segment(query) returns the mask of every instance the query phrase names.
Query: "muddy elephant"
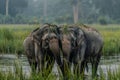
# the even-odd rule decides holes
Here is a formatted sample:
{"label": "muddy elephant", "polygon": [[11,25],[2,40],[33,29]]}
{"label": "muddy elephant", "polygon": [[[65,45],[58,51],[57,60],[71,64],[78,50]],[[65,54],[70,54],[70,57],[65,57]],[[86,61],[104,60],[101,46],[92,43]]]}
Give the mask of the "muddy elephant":
{"label": "muddy elephant", "polygon": [[[79,71],[83,72],[84,70],[84,68],[89,61],[92,65],[92,75],[93,77],[97,75],[97,71],[98,65],[99,64],[102,53],[103,43],[103,39],[100,33],[95,29],[91,27],[85,26],[87,25],[82,25],[81,28],[83,30],[86,42],[86,47],[85,54],[83,53],[79,53],[84,56],[80,56],[83,57],[83,61],[81,65],[82,65],[81,70]],[[80,51],[82,50],[80,49],[79,49]]]}

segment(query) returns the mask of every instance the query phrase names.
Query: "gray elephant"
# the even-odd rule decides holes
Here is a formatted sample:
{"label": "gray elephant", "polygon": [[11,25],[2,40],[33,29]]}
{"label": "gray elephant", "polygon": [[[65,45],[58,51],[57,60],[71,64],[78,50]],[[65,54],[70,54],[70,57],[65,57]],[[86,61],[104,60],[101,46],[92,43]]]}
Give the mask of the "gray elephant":
{"label": "gray elephant", "polygon": [[[60,54],[59,41],[58,36],[57,36],[59,31],[52,30],[52,32],[50,32],[50,28],[48,27],[51,25],[46,24],[44,25],[43,26],[43,27],[35,29],[35,30],[28,35],[24,41],[23,44],[25,51],[26,54],[29,62],[30,66],[34,66],[32,68],[33,71],[35,68],[35,71],[38,66],[38,72],[42,72],[42,73],[44,77],[47,76],[48,76],[52,69],[55,59],[56,59],[57,62],[61,69],[63,70],[62,67],[62,63],[60,59],[62,58],[60,58]],[[45,71],[46,69],[47,71]],[[45,67],[46,65],[46,68]],[[45,75],[44,73],[45,72]]]}
{"label": "gray elephant", "polygon": [[80,71],[83,72],[84,70],[85,65],[89,62],[92,64],[92,75],[93,77],[97,75],[97,70],[98,66],[102,53],[103,43],[103,39],[101,35],[96,29],[89,27],[85,25],[82,25],[81,28],[83,30],[86,42],[86,47],[85,54],[83,53],[79,53],[84,56],[80,56],[83,57],[83,63],[80,65],[84,65],[82,66]]}
{"label": "gray elephant", "polygon": [[[56,59],[56,61],[60,68],[63,73],[63,67],[60,55],[60,48],[61,50],[60,46],[61,46],[59,31],[58,27],[56,25],[46,24],[44,25],[43,26],[43,27],[35,32],[33,35],[34,42],[35,40],[39,46],[41,46],[40,50],[42,53],[41,54],[42,58],[41,59],[43,60],[40,61],[42,66],[43,65],[44,65],[47,60],[47,66],[49,66],[52,68],[54,62]],[[45,68],[47,69],[49,67]],[[44,69],[40,69],[42,70]],[[43,72],[45,71],[41,71]]]}
{"label": "gray elephant", "polygon": [[74,34],[75,39],[73,40],[74,42],[73,50],[70,56],[70,60],[71,58],[74,65],[73,68],[75,74],[78,76],[81,74],[82,74],[82,72],[83,68],[86,68],[86,65],[85,67],[82,65],[84,62],[84,58],[86,47],[86,40],[84,34],[84,33],[79,27],[72,25],[71,29],[72,27],[72,31]]}
{"label": "gray elephant", "polygon": [[85,67],[88,71],[88,68],[87,63],[90,62],[92,63],[92,75],[95,76],[96,74],[98,65],[100,60],[102,48],[103,46],[103,41],[102,37],[98,31],[92,28],[85,26],[81,28],[77,27],[79,26],[71,25],[73,26],[68,26],[70,27],[66,29],[68,29],[70,33],[66,35],[67,34],[63,34],[63,37],[61,38],[64,38],[60,41],[62,41],[62,45],[63,59],[64,57],[67,61],[68,63],[68,59],[69,57],[69,62],[74,64],[74,68],[73,68],[75,73],[77,73],[77,75],[82,74],[84,74]]}
{"label": "gray elephant", "polygon": [[32,69],[32,71],[35,71],[37,67],[38,63],[38,61],[37,63],[38,59],[36,53],[36,49],[39,47],[35,45],[37,44],[33,41],[32,34],[40,28],[38,28],[34,30],[24,39],[23,45],[25,52],[26,55],[28,59],[28,61]]}
{"label": "gray elephant", "polygon": [[83,61],[83,59],[79,57],[82,57],[83,55],[79,53],[85,53],[86,46],[85,42],[84,38],[85,40],[84,34],[82,30],[80,28],[68,25],[61,25],[60,29],[61,37],[62,48],[63,58],[63,64],[64,68],[63,66],[65,72],[63,73],[65,74],[64,77],[65,75],[67,80],[69,75],[66,75],[69,73],[67,73],[68,71],[66,70],[70,70],[70,72],[72,72],[71,69],[71,63],[75,64],[74,65],[73,69],[75,74],[79,75],[80,73],[80,69],[79,69],[81,65],[80,64],[80,59],[82,63]]}

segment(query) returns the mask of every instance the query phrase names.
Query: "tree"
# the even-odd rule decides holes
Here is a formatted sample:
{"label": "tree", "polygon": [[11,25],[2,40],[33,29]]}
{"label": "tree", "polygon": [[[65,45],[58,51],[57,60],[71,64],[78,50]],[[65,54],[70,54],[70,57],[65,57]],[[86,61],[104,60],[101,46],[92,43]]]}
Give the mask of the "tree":
{"label": "tree", "polygon": [[0,12],[1,14],[15,16],[17,13],[22,12],[23,12],[25,7],[27,7],[28,0],[0,0]]}
{"label": "tree", "polygon": [[77,23],[78,21],[78,16],[79,12],[78,14],[79,10],[78,12],[79,8],[79,1],[77,0],[72,0],[73,8],[73,13],[74,23]]}
{"label": "tree", "polygon": [[[94,5],[97,7],[95,8],[98,8],[100,12],[100,15],[103,16],[108,16],[110,18],[114,19],[114,20],[119,18],[120,20],[120,9],[119,11],[120,5],[120,0],[92,0]],[[107,4],[106,5],[106,3],[107,3]]]}
{"label": "tree", "polygon": [[6,0],[0,0],[0,14],[3,14],[4,16],[5,12],[5,8],[6,4],[5,6]]}
{"label": "tree", "polygon": [[8,16],[9,12],[9,0],[6,0],[6,16]]}
{"label": "tree", "polygon": [[43,14],[44,18],[47,18],[47,0],[44,0],[44,7],[43,11],[44,9]]}

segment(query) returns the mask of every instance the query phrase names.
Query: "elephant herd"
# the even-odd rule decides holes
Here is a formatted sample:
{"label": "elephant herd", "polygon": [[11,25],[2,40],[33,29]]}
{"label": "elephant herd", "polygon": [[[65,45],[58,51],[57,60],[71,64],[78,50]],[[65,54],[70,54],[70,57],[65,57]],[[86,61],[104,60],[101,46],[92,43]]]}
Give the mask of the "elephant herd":
{"label": "elephant herd", "polygon": [[[85,25],[77,26],[79,25],[59,25],[59,26],[51,24],[45,24],[41,26],[41,27],[34,30],[26,37],[23,43],[24,48],[30,65],[33,71],[36,71],[41,72],[43,76],[48,75],[52,70],[53,66],[55,62],[55,60],[57,64],[62,73],[63,77],[67,79],[68,74],[67,76],[68,71],[72,72],[75,74],[79,75],[84,74],[84,70],[87,69],[88,71],[88,63],[90,62],[92,66],[92,76],[96,76],[97,74],[97,70],[100,59],[102,54],[103,40],[103,39],[100,33],[95,29]],[[71,71],[71,66],[73,63],[73,71]],[[47,72],[47,74],[45,73],[43,72]],[[45,71],[46,70],[48,71]]]}

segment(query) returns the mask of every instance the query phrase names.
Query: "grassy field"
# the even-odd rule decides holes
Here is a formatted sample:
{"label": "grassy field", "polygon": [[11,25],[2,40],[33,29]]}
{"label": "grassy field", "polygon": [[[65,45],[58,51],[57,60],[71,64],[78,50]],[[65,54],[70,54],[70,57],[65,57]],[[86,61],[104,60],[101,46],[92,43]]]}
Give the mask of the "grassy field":
{"label": "grassy field", "polygon": [[[39,27],[39,25],[0,25],[0,52],[3,53],[23,53],[23,41],[28,34],[37,27]],[[106,55],[112,55],[119,54],[120,52],[120,25],[98,25],[94,24],[92,25],[88,25],[91,26],[97,29],[102,35],[104,39],[104,43],[103,54]]]}

